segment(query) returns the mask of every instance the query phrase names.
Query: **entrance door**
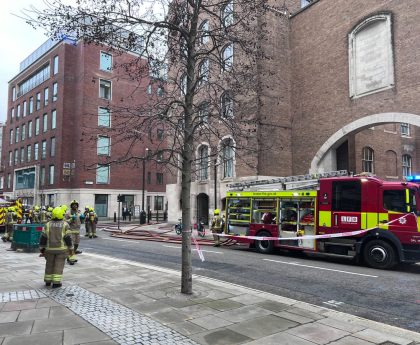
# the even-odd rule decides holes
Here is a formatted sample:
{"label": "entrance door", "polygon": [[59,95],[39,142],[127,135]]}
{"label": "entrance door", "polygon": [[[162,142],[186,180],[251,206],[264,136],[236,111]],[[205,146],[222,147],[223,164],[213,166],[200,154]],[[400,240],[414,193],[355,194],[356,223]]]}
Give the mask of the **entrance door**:
{"label": "entrance door", "polygon": [[197,196],[197,220],[200,220],[204,222],[204,224],[208,225],[209,223],[209,198],[207,194],[201,193]]}
{"label": "entrance door", "polygon": [[96,194],[95,197],[95,204],[94,208],[96,212],[98,217],[107,217],[108,215],[107,210],[108,212],[108,195],[104,195]]}

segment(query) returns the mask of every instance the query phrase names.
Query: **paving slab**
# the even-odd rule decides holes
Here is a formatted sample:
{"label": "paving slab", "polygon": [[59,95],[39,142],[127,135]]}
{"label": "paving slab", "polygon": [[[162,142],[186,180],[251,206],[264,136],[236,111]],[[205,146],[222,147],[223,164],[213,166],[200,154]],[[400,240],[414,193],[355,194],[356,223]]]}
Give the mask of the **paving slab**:
{"label": "paving slab", "polygon": [[287,330],[286,332],[309,341],[311,341],[317,344],[326,344],[333,341],[337,340],[345,336],[349,335],[349,333],[335,328],[320,324],[309,323],[309,324],[301,325],[297,327]]}
{"label": "paving slab", "polygon": [[352,336],[347,336],[345,337],[340,339],[336,341],[330,343],[327,345],[373,345],[374,343],[366,341],[362,339],[356,338]]}
{"label": "paving slab", "polygon": [[22,336],[17,336],[9,337],[5,339],[2,345],[63,345],[63,331],[58,331],[56,332],[52,332],[26,335]]}
{"label": "paving slab", "polygon": [[24,321],[20,322],[16,322],[4,323],[0,324],[0,335],[4,337],[5,336],[12,336],[30,334],[34,321]]}
{"label": "paving slab", "polygon": [[49,332],[68,329],[78,328],[82,328],[90,326],[88,322],[84,321],[83,319],[78,316],[67,316],[65,317],[55,318],[51,318],[47,320],[35,320],[33,328],[31,333],[36,333]]}
{"label": "paving slab", "polygon": [[59,318],[71,316],[75,315],[74,313],[67,308],[60,305],[58,306],[54,306],[50,308],[50,313],[49,317],[52,318]]}
{"label": "paving slab", "polygon": [[19,315],[18,320],[19,321],[35,320],[48,319],[50,311],[50,308],[36,308],[38,309],[22,310]]}
{"label": "paving slab", "polygon": [[79,345],[119,345],[118,343],[112,340],[109,340],[105,341],[92,342],[86,343],[82,343]]}
{"label": "paving slab", "polygon": [[251,305],[252,306],[246,306],[231,310],[219,313],[218,316],[219,317],[232,322],[241,322],[250,319],[256,318],[267,315],[272,314],[272,312],[262,308]]}
{"label": "paving slab", "polygon": [[37,300],[36,308],[48,308],[50,307],[61,306],[61,305],[49,298],[42,298]]}
{"label": "paving slab", "polygon": [[183,313],[187,315],[190,318],[196,318],[214,314],[220,312],[203,304],[198,304],[196,305],[189,306],[187,307],[179,308],[178,311]]}
{"label": "paving slab", "polygon": [[299,308],[290,308],[284,311],[309,318],[310,318],[314,320],[319,320],[324,318],[326,317],[322,315],[308,310],[306,310]]}
{"label": "paving slab", "polygon": [[289,308],[290,308],[290,306],[286,304],[278,302],[268,300],[263,300],[263,301],[256,304],[256,306],[272,311],[276,313],[283,311]]}
{"label": "paving slab", "polygon": [[246,345],[314,345],[314,343],[298,337],[291,334],[285,333],[278,333],[246,343]]}
{"label": "paving slab", "polygon": [[139,303],[134,304],[130,305],[130,308],[134,310],[144,314],[149,315],[152,313],[168,310],[174,309],[170,306],[164,303],[154,300],[156,301],[154,301]]}
{"label": "paving slab", "polygon": [[401,345],[407,345],[412,343],[412,341],[401,337],[398,337],[394,335],[388,334],[385,332],[381,332],[374,330],[370,329],[366,329],[359,332],[353,334],[353,337],[355,337],[368,341],[375,343],[383,343],[387,341],[393,342],[393,343]]}
{"label": "paving slab", "polygon": [[220,329],[222,330],[211,331],[204,333],[199,333],[191,336],[193,339],[203,345],[229,345],[242,344],[247,342],[251,340],[251,339],[243,335],[228,329]]}
{"label": "paving slab", "polygon": [[244,306],[244,304],[234,301],[230,299],[218,299],[220,300],[215,300],[207,302],[203,305],[205,305],[211,308],[221,311],[225,311],[235,309]]}
{"label": "paving slab", "polygon": [[230,300],[241,303],[245,305],[250,305],[266,301],[263,298],[256,295],[247,294],[243,294],[238,296],[230,298],[229,297]]}
{"label": "paving slab", "polygon": [[228,326],[233,324],[234,323],[223,319],[222,319],[217,315],[211,315],[207,316],[190,320],[193,323],[208,330],[210,330]]}
{"label": "paving slab", "polygon": [[353,333],[356,332],[360,331],[366,328],[360,325],[358,325],[330,318],[327,318],[316,321],[316,323],[320,323],[326,325],[345,331]]}
{"label": "paving slab", "polygon": [[186,314],[185,313],[174,310],[169,310],[167,311],[153,313],[149,316],[156,320],[166,325],[166,324],[175,323],[181,321],[185,321],[191,318]]}
{"label": "paving slab", "polygon": [[64,338],[63,345],[71,345],[78,344],[95,342],[112,340],[110,337],[100,331],[94,327],[91,326],[83,328],[71,329],[64,330]]}
{"label": "paving slab", "polygon": [[15,322],[17,319],[20,313],[20,311],[11,311],[7,312],[0,312],[0,323],[2,323]]}
{"label": "paving slab", "polygon": [[169,327],[184,335],[189,337],[190,335],[206,331],[206,329],[195,324],[189,321],[182,321],[184,322],[173,323],[168,325],[168,327]]}
{"label": "paving slab", "polygon": [[21,310],[32,309],[36,308],[37,300],[28,300],[30,301],[25,301],[7,302],[5,305],[2,310],[2,312],[11,311]]}

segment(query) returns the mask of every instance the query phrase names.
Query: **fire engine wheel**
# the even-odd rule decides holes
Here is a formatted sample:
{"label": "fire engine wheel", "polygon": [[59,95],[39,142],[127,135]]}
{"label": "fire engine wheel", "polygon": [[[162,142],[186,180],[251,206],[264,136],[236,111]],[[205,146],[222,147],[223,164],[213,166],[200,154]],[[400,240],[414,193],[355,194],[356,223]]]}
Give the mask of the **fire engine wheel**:
{"label": "fire engine wheel", "polygon": [[388,243],[382,240],[371,240],[364,246],[363,255],[365,262],[369,267],[380,269],[389,269],[393,267],[397,263],[397,259],[395,249]]}
{"label": "fire engine wheel", "polygon": [[[256,240],[255,243],[255,247],[256,249],[259,253],[268,254],[272,252],[274,248],[274,245],[273,241],[263,240],[262,241]],[[266,231],[262,231],[258,233],[257,236],[266,237],[272,237],[270,233]]]}

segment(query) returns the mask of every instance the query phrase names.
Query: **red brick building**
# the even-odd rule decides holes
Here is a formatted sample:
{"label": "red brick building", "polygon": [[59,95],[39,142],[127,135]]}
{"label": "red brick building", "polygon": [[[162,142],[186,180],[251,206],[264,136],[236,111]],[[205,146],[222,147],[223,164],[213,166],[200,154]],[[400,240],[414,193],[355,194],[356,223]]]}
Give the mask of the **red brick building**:
{"label": "red brick building", "polygon": [[[20,71],[9,83],[8,115],[3,135],[3,163],[4,195],[8,197],[22,197],[27,204],[41,204],[56,205],[68,203],[73,199],[79,200],[81,207],[88,205],[94,207],[100,217],[112,217],[117,210],[117,194],[125,195],[124,207],[130,207],[137,214],[142,206],[144,196],[144,209],[165,210],[165,174],[150,162],[146,162],[144,172],[142,162],[129,161],[125,163],[107,164],[122,157],[127,152],[128,142],[114,136],[112,128],[124,124],[124,118],[112,110],[123,103],[125,107],[146,101],[149,81],[143,80],[140,84],[124,77],[115,66],[132,58],[131,54],[116,55],[104,47],[63,40],[59,42],[48,40],[21,63]],[[148,149],[153,150],[153,143],[145,139],[142,144],[130,148],[132,156],[145,157]],[[160,134],[150,133],[155,136]]]}

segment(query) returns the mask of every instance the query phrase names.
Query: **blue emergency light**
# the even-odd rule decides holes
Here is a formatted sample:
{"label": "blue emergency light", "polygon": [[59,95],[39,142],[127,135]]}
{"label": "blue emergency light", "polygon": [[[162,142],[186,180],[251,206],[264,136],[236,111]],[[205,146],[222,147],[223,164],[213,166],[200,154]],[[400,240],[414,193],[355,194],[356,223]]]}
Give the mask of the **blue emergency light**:
{"label": "blue emergency light", "polygon": [[405,177],[406,181],[411,182],[415,182],[420,183],[420,175],[410,175]]}

